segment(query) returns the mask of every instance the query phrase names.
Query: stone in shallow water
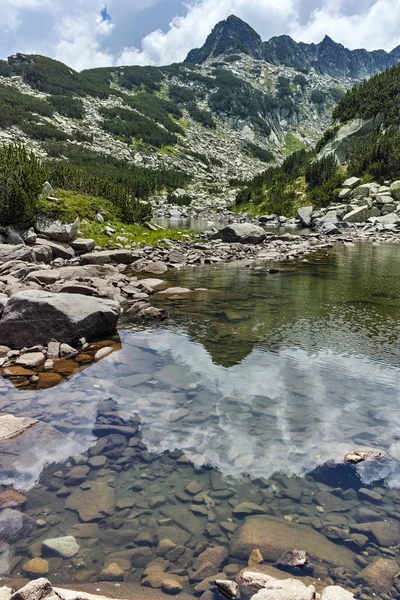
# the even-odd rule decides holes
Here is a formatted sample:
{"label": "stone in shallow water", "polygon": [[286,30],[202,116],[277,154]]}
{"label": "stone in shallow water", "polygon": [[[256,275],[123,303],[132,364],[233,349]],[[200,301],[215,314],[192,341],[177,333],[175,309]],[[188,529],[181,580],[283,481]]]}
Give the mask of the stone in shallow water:
{"label": "stone in shallow water", "polygon": [[110,563],[108,566],[104,567],[100,574],[100,580],[105,581],[122,581],[124,578],[124,570],[116,563]]}
{"label": "stone in shallow water", "polygon": [[22,566],[23,571],[29,575],[44,575],[48,574],[49,570],[49,562],[46,560],[38,557],[31,560],[26,563]]}
{"label": "stone in shallow water", "polygon": [[394,577],[398,574],[399,568],[396,562],[388,559],[379,558],[369,565],[359,574],[359,578],[368,585],[377,591],[389,591],[393,584]]}
{"label": "stone in shallow water", "polygon": [[352,525],[351,532],[361,533],[367,536],[380,546],[385,547],[395,545],[400,543],[400,526],[399,522],[391,519],[383,521],[366,522]]}
{"label": "stone in shallow water", "polygon": [[200,482],[193,480],[186,486],[185,491],[189,494],[193,496],[194,496],[201,492],[203,488],[203,486]]}
{"label": "stone in shallow water", "polygon": [[250,502],[243,502],[235,507],[233,510],[233,515],[237,517],[241,517],[253,515],[264,514],[266,512],[264,508]]}
{"label": "stone in shallow water", "polygon": [[49,551],[58,555],[64,558],[71,558],[76,555],[80,548],[76,540],[73,536],[64,536],[66,537],[54,538],[48,539],[43,541],[43,549]]}
{"label": "stone in shallow water", "polygon": [[91,481],[89,490],[76,490],[66,499],[65,508],[76,511],[83,522],[89,522],[101,520],[105,516],[113,514],[115,507],[115,490],[109,486],[106,481]]}
{"label": "stone in shallow water", "polygon": [[294,598],[297,600],[313,600],[315,597],[315,588],[311,585],[307,587],[300,581],[294,579],[278,580],[271,577],[268,581],[265,582],[265,586],[254,596],[252,600],[293,600]]}
{"label": "stone in shallow water", "polygon": [[23,355],[17,358],[16,363],[18,365],[28,367],[32,367],[40,365],[45,359],[45,355],[41,352],[30,352]]}
{"label": "stone in shallow water", "polygon": [[15,542],[21,539],[28,537],[36,527],[35,521],[30,517],[18,511],[8,508],[6,508],[0,512],[0,540],[6,542]]}
{"label": "stone in shallow water", "polygon": [[27,499],[26,497],[12,489],[8,489],[1,493],[0,494],[0,509],[7,508],[18,508],[22,506],[26,503]]}
{"label": "stone in shallow water", "polygon": [[310,555],[311,559],[320,559],[336,566],[344,566],[350,569],[354,567],[354,554],[347,548],[335,544],[326,539],[322,534],[310,528],[276,518],[263,516],[247,517],[245,523],[232,538],[230,546],[230,555],[247,561],[252,549],[259,549],[266,561],[277,561],[288,548],[301,547]]}

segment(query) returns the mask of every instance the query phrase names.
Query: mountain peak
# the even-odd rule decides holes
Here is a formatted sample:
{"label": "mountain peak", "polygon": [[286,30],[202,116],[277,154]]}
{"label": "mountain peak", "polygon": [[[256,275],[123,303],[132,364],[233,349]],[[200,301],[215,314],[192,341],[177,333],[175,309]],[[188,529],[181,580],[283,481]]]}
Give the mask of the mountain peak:
{"label": "mountain peak", "polygon": [[262,41],[260,35],[249,25],[235,15],[231,14],[227,19],[218,23],[207,38],[205,43],[202,48],[192,50],[188,55],[185,62],[200,64],[204,62],[209,58],[229,53],[244,53],[257,58],[262,58]]}

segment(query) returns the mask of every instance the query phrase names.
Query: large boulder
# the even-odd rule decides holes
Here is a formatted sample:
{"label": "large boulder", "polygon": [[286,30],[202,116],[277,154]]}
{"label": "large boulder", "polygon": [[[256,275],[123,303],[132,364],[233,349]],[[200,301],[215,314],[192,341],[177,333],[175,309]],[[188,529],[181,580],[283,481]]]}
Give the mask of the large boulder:
{"label": "large boulder", "polygon": [[58,242],[48,239],[37,238],[35,245],[33,249],[37,247],[49,248],[52,252],[53,258],[61,258],[65,260],[71,259],[75,257],[75,252],[69,244],[62,242]]}
{"label": "large boulder", "polygon": [[384,225],[396,225],[400,224],[400,215],[395,213],[390,213],[383,216],[375,218],[375,221]]}
{"label": "large boulder", "polygon": [[80,221],[78,218],[72,223],[65,224],[58,220],[54,220],[46,218],[40,218],[36,221],[35,228],[38,234],[46,235],[50,240],[66,243],[71,242],[77,234],[80,226]]}
{"label": "large boulder", "polygon": [[400,199],[400,182],[398,179],[391,184],[390,189],[391,194],[395,199],[399,201]]}
{"label": "large boulder", "polygon": [[321,534],[307,527],[272,517],[263,516],[247,517],[244,524],[232,538],[230,548],[231,555],[242,560],[247,561],[252,550],[259,549],[265,561],[275,562],[289,549],[300,549],[306,551],[312,559],[324,561],[336,566],[344,566],[348,568],[354,568],[354,555],[348,548],[334,544]]}
{"label": "large boulder", "polygon": [[75,345],[80,338],[84,337],[88,340],[114,331],[120,314],[120,309],[117,302],[75,294],[54,294],[39,290],[26,290],[12,295],[7,303],[0,320],[0,338],[3,344],[15,348],[30,347],[38,344],[45,345],[55,338],[60,342]]}
{"label": "large boulder", "polygon": [[13,260],[27,261],[30,262],[32,261],[32,253],[31,248],[24,245],[16,245],[0,244],[0,264]]}
{"label": "large boulder", "polygon": [[312,221],[311,216],[313,212],[313,208],[312,206],[309,206],[305,207],[300,207],[297,213],[297,217],[305,227],[310,227]]}
{"label": "large boulder", "polygon": [[345,219],[348,223],[362,223],[367,221],[369,217],[369,209],[368,204],[364,206],[358,207],[353,209],[353,210],[346,214]]}
{"label": "large boulder", "polygon": [[227,243],[233,243],[237,242],[245,244],[257,244],[263,242],[266,237],[266,232],[262,227],[248,223],[238,223],[227,226],[213,236],[213,239],[219,239]]}

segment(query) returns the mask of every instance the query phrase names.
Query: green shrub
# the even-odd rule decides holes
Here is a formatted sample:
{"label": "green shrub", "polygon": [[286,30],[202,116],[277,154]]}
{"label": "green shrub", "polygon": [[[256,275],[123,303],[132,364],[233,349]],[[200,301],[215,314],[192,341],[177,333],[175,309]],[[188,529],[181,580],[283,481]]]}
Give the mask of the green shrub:
{"label": "green shrub", "polygon": [[330,178],[336,173],[337,169],[337,165],[335,157],[331,155],[318,160],[316,160],[308,165],[307,166],[305,172],[306,183],[311,187],[315,187],[320,185]]}
{"label": "green shrub", "polygon": [[263,162],[268,163],[274,160],[274,156],[272,152],[257,145],[249,141],[244,147],[245,152],[249,155],[259,159]]}
{"label": "green shrub", "polygon": [[131,110],[120,108],[103,108],[100,112],[106,119],[103,124],[104,129],[109,132],[120,137],[127,143],[131,143],[132,138],[140,139],[144,142],[158,148],[165,146],[176,144],[178,139],[175,134],[165,130],[157,125],[150,119]]}
{"label": "green shrub", "polygon": [[194,102],[196,98],[196,95],[194,91],[185,87],[181,86],[173,85],[168,89],[168,94],[172,102],[179,105],[186,105],[187,103]]}
{"label": "green shrub", "polygon": [[45,179],[45,174],[34,154],[28,152],[24,146],[14,145],[9,145],[0,148],[0,225],[7,225],[12,224],[26,226],[31,224],[37,212],[38,199]]}
{"label": "green shrub", "polygon": [[303,89],[308,86],[308,81],[304,75],[300,74],[299,74],[294,77],[293,82],[297,85],[298,85]]}
{"label": "green shrub", "polygon": [[53,96],[49,98],[49,101],[56,111],[60,114],[68,118],[81,119],[84,117],[84,112],[83,105],[82,101],[76,98],[69,96],[60,96]]}
{"label": "green shrub", "polygon": [[46,100],[39,99],[27,94],[23,94],[13,87],[0,84],[0,127],[5,128],[14,125],[20,125],[28,119],[31,119],[31,113],[36,113],[42,116],[52,117],[53,113],[53,109]]}
{"label": "green shrub", "polygon": [[125,103],[137,110],[149,118],[161,124],[169,131],[173,133],[178,133],[184,136],[184,132],[182,128],[170,118],[169,114],[171,114],[178,119],[182,117],[182,111],[174,102],[159,98],[146,92],[142,92],[134,96],[126,96],[124,99]]}
{"label": "green shrub", "polygon": [[190,206],[192,202],[192,197],[188,194],[177,196],[173,194],[169,193],[167,197],[167,201],[169,205],[170,204],[180,206]]}
{"label": "green shrub", "polygon": [[396,130],[392,130],[383,135],[378,135],[372,133],[360,140],[351,153],[348,169],[349,175],[368,175],[372,179],[376,180],[382,183],[385,180],[396,180],[400,178],[400,133]]}
{"label": "green shrub", "polygon": [[64,132],[60,130],[52,124],[45,122],[38,123],[36,122],[31,122],[25,121],[21,126],[22,130],[31,138],[42,141],[47,140],[63,141],[67,140],[69,136]]}
{"label": "green shrub", "polygon": [[326,94],[323,92],[319,90],[313,90],[311,94],[311,100],[313,103],[318,105],[323,104],[326,100]]}
{"label": "green shrub", "polygon": [[216,129],[216,124],[214,120],[210,111],[199,109],[195,103],[190,103],[187,105],[187,109],[192,119],[201,124],[205,127],[211,129]]}
{"label": "green shrub", "polygon": [[332,127],[325,131],[324,135],[319,139],[316,145],[315,150],[317,154],[321,151],[324,146],[332,140],[333,140],[336,134],[339,131],[340,127],[338,126],[334,126],[336,127]]}
{"label": "green shrub", "polygon": [[397,126],[400,122],[400,65],[399,65],[373,77],[359,86],[355,87],[348,91],[334,110],[333,117],[343,123],[358,118],[368,119],[382,113],[384,114],[386,126],[393,125]]}

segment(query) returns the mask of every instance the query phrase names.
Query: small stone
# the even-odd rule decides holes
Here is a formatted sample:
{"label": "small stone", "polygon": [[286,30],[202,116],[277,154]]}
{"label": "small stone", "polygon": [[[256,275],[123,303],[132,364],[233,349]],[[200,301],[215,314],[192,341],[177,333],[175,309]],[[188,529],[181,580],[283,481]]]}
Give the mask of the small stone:
{"label": "small stone", "polygon": [[368,489],[364,488],[360,488],[358,491],[358,497],[362,500],[366,500],[372,503],[377,504],[381,504],[382,502],[382,496],[378,493]]}
{"label": "small stone", "polygon": [[97,351],[94,357],[95,360],[100,360],[114,352],[114,348],[110,347],[104,347]]}
{"label": "small stone", "polygon": [[215,588],[225,597],[233,600],[238,597],[239,593],[239,588],[238,584],[233,581],[229,580],[215,580]]}
{"label": "small stone", "polygon": [[183,588],[180,582],[172,578],[165,578],[167,579],[163,579],[161,588],[163,592],[173,595],[174,594],[179,594],[182,590]]}
{"label": "small stone", "polygon": [[169,552],[175,549],[176,548],[176,544],[171,540],[167,538],[163,538],[165,539],[160,540],[158,544],[156,552],[158,557],[163,557]]}
{"label": "small stone", "polygon": [[23,506],[26,502],[27,498],[23,495],[10,488],[1,493],[0,494],[0,509],[9,508],[19,508]]}
{"label": "small stone", "polygon": [[253,503],[249,502],[241,503],[233,509],[233,515],[237,517],[241,517],[253,515],[263,514],[266,512],[265,509]]}
{"label": "small stone", "polygon": [[107,462],[107,458],[105,456],[99,455],[91,458],[90,458],[88,462],[89,466],[95,469],[99,469],[105,466]]}
{"label": "small stone", "polygon": [[63,358],[68,358],[74,356],[79,352],[68,344],[64,343],[60,345],[60,356]]}
{"label": "small stone", "polygon": [[251,567],[260,564],[264,561],[263,555],[259,549],[253,549],[250,554],[248,561],[248,566]]}
{"label": "small stone", "polygon": [[48,539],[43,541],[43,548],[65,558],[72,558],[78,552],[80,548],[76,540],[73,536],[66,536],[64,537]]}
{"label": "small stone", "polygon": [[187,493],[193,496],[197,495],[199,493],[203,490],[203,485],[197,481],[193,480],[186,486],[185,491]]}
{"label": "small stone", "polygon": [[48,574],[49,570],[49,563],[46,559],[38,558],[34,558],[26,563],[22,566],[23,571],[29,575],[44,575]]}
{"label": "small stone", "polygon": [[100,580],[105,581],[123,581],[124,577],[124,570],[116,563],[111,563],[105,567],[104,567],[100,574]]}

